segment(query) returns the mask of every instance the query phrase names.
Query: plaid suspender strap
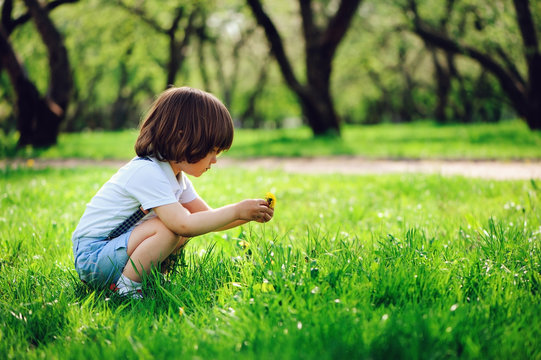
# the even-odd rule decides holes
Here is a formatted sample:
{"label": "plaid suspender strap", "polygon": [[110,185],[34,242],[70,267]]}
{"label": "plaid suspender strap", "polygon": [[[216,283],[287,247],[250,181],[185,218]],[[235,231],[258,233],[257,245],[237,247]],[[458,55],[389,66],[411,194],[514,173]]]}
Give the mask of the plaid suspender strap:
{"label": "plaid suspender strap", "polygon": [[[108,234],[107,240],[110,240],[119,236],[125,233],[134,225],[145,216],[148,212],[142,211],[144,210],[140,208],[132,214],[119,225]],[[134,160],[144,160],[151,161],[151,159],[147,157],[140,157]]]}
{"label": "plaid suspender strap", "polygon": [[134,225],[146,215],[144,211],[140,208],[138,210],[131,215],[119,225],[114,229],[111,231],[106,240],[110,240],[119,236],[125,233],[126,232]]}

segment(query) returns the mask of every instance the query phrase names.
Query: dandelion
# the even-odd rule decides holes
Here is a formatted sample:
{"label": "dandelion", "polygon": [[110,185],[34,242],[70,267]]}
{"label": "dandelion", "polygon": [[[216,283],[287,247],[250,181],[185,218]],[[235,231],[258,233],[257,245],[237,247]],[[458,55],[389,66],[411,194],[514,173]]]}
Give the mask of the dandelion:
{"label": "dandelion", "polygon": [[273,285],[269,283],[262,283],[261,289],[263,293],[271,292],[275,290]]}
{"label": "dandelion", "polygon": [[265,293],[271,292],[275,291],[275,289],[273,285],[266,279],[264,279],[262,284],[261,285],[261,291]]}
{"label": "dandelion", "polygon": [[238,242],[238,244],[242,249],[246,249],[250,247],[250,243],[248,241],[242,240]]}
{"label": "dandelion", "polygon": [[31,168],[34,167],[35,163],[34,159],[28,159],[26,162],[27,167]]}
{"label": "dandelion", "polygon": [[182,317],[185,313],[184,309],[183,307],[179,307],[179,315]]}
{"label": "dandelion", "polygon": [[276,203],[276,199],[275,195],[270,192],[267,192],[265,196],[265,200],[267,201],[268,205],[271,209],[274,209]]}

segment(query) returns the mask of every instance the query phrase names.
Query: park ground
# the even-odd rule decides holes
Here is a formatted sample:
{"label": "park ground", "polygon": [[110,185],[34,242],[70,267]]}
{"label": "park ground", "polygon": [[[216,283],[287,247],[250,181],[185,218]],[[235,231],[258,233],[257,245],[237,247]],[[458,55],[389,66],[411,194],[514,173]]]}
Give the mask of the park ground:
{"label": "park ground", "polygon": [[3,157],[0,204],[4,215],[0,219],[0,358],[172,358],[255,359],[418,358],[509,358],[540,359],[541,219],[541,136],[516,123],[487,127],[439,127],[423,124],[398,129],[386,127],[352,128],[340,139],[312,139],[308,131],[274,132],[240,131],[231,150],[219,157],[209,174],[193,180],[201,196],[213,207],[273,192],[277,199],[275,218],[265,225],[253,224],[193,239],[186,249],[186,266],[164,279],[153,273],[146,280],[147,297],[140,302],[118,298],[107,290],[97,292],[82,285],[74,270],[70,237],[89,199],[112,174],[132,157],[135,132],[63,134],[56,147],[42,151],[26,151]]}
{"label": "park ground", "polygon": [[[386,159],[369,159],[357,156],[321,156],[317,157],[264,157],[240,159],[227,157],[220,158],[215,167],[227,167],[236,166],[252,170],[263,169],[281,170],[291,173],[322,174],[349,174],[370,175],[402,173],[439,174],[445,176],[462,176],[476,178],[500,180],[508,180],[541,179],[541,160],[514,161],[476,160],[451,160],[407,159],[394,160]],[[100,166],[117,168],[123,165],[127,160],[60,159],[39,159],[33,160],[18,159],[0,161],[0,167],[10,166],[14,167],[29,166],[40,168],[52,167],[71,168],[81,166]]]}

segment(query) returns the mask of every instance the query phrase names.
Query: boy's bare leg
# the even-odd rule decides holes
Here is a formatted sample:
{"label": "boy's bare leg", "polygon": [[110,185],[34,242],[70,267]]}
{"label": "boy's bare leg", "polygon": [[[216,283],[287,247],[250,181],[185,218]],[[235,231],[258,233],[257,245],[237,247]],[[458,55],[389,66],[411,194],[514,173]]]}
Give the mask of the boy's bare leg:
{"label": "boy's bare leg", "polygon": [[123,271],[123,275],[136,282],[141,282],[141,274],[150,272],[151,266],[156,266],[169,256],[173,252],[180,248],[186,243],[188,239],[177,235],[172,232],[163,224],[159,218],[154,218],[139,225],[133,230],[128,241],[128,247],[127,252],[130,257]]}
{"label": "boy's bare leg", "polygon": [[174,271],[179,266],[183,266],[184,260],[182,256],[183,251],[188,242],[191,238],[185,238],[184,241],[179,241],[178,245],[168,257],[162,261],[160,271],[164,274],[168,274]]}

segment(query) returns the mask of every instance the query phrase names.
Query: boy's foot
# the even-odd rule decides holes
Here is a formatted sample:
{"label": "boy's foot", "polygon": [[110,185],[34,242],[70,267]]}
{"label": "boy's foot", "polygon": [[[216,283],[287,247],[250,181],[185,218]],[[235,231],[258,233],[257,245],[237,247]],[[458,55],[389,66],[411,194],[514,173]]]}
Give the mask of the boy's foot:
{"label": "boy's foot", "polygon": [[143,294],[141,289],[128,289],[127,287],[123,287],[121,288],[117,287],[115,283],[112,283],[109,288],[111,290],[117,294],[123,297],[128,297],[134,299],[138,299],[140,300],[144,298]]}
{"label": "boy's foot", "polygon": [[130,298],[135,299],[142,300],[144,297],[141,289],[138,289],[135,291],[128,292],[124,294],[121,294],[121,296],[132,297]]}

